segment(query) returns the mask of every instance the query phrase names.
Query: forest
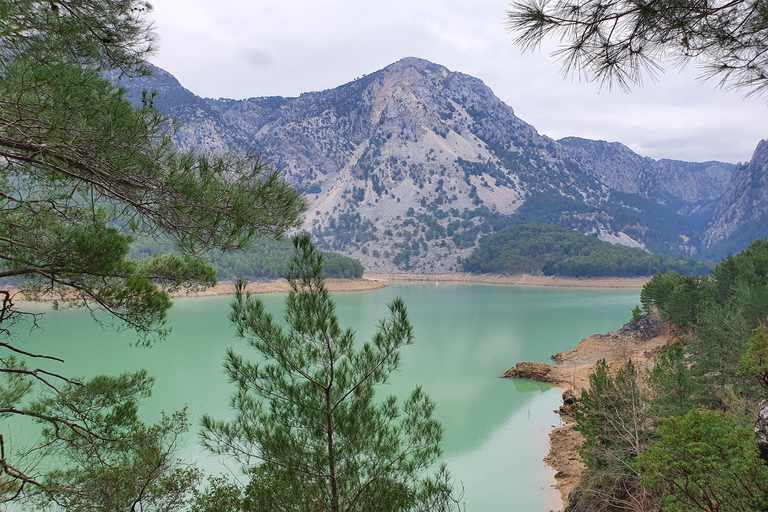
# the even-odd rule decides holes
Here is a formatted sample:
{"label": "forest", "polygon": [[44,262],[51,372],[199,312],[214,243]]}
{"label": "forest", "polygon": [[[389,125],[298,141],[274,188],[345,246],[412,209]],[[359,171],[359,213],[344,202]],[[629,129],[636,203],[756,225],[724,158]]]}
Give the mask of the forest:
{"label": "forest", "polygon": [[464,271],[474,273],[542,273],[546,275],[576,277],[603,277],[610,276],[623,277],[646,276],[671,270],[684,275],[709,273],[714,265],[710,263],[683,257],[672,257],[661,254],[651,254],[641,249],[611,244],[583,234],[575,230],[557,226],[538,224],[509,225],[495,234],[484,237],[474,251],[462,261]]}
{"label": "forest", "polygon": [[[768,239],[760,239],[736,255],[729,255],[708,275],[682,276],[674,271],[655,274],[640,292],[643,312],[671,325],[673,342],[655,354],[652,371],[642,373],[630,360],[618,368],[610,368],[604,360],[599,362],[574,413],[577,425],[585,440],[581,453],[587,467],[581,482],[571,497],[568,511],[620,510],[661,511],[755,511],[768,509],[768,444],[766,436],[768,397],[768,331],[765,326],[768,309]],[[641,320],[642,310],[637,306],[632,321]]]}
{"label": "forest", "polygon": [[[264,237],[253,240],[248,248],[235,252],[212,251],[205,259],[211,262],[219,280],[252,279],[262,278],[279,279],[284,277],[290,266],[294,253],[293,244],[287,239],[276,240]],[[324,276],[331,278],[362,278],[363,268],[359,261],[334,252],[323,252],[324,264]],[[131,256],[137,258],[145,258],[174,251],[173,247],[167,244],[161,244],[147,237],[133,244]]]}

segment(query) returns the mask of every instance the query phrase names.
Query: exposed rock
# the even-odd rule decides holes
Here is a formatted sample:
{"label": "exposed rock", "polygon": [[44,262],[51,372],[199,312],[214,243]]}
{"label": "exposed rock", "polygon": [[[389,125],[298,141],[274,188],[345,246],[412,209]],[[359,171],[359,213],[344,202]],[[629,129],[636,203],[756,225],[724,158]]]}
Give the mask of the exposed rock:
{"label": "exposed rock", "polygon": [[558,412],[561,416],[572,417],[576,408],[578,401],[576,395],[572,389],[568,389],[563,392],[562,396],[563,404],[559,407]]}
{"label": "exposed rock", "polygon": [[551,382],[551,381],[548,375],[552,371],[553,367],[544,363],[532,362],[518,362],[514,367],[506,371],[502,377],[507,378],[519,378],[532,380],[542,382]]}
{"label": "exposed rock", "polygon": [[[662,241],[671,250],[693,253],[695,233],[681,233],[680,241],[660,237],[655,223],[642,220],[647,212],[673,214],[664,204],[689,213],[718,197],[729,175],[729,164],[658,161],[639,156],[620,144],[569,138],[557,143],[517,117],[481,80],[411,56],[335,89],[306,93],[295,98],[265,97],[241,100],[200,98],[184,88],[168,73],[156,68],[155,75],[124,84],[137,104],[144,89],[159,91],[153,104],[182,123],[174,140],[181,147],[217,152],[229,149],[260,152],[305,194],[309,203],[304,228],[311,232],[320,247],[358,258],[369,273],[415,272],[429,274],[459,273],[462,258],[466,258],[490,229],[489,214],[512,215],[531,196],[546,206],[549,196],[567,206],[547,218],[547,222],[575,228],[611,242],[646,248],[649,241]],[[618,221],[614,213],[624,211],[639,220]],[[626,193],[642,196],[639,201],[627,199]]]}
{"label": "exposed rock", "polygon": [[757,238],[768,236],[768,227],[765,222],[768,214],[768,141],[763,140],[758,145],[749,163],[737,166],[728,187],[717,204],[713,218],[702,236],[703,245],[708,248],[721,246],[719,253],[736,252],[748,243]]}
{"label": "exposed rock", "polygon": [[621,143],[591,140],[574,137],[568,137],[557,141],[561,144],[569,148],[574,159],[588,172],[610,187],[620,191],[656,200],[662,196],[663,200],[674,202],[681,199],[691,203],[717,199],[727,187],[735,165],[717,162],[691,163],[664,159],[658,161],[638,155]]}
{"label": "exposed rock", "polygon": [[621,144],[570,138],[557,142],[541,134],[522,120],[480,80],[419,58],[405,58],[383,69],[330,90],[305,93],[297,97],[264,97],[241,100],[200,98],[184,88],[169,74],[156,68],[155,75],[124,84],[135,102],[140,102],[140,90],[156,90],[155,106],[182,123],[174,139],[179,147],[218,152],[228,149],[259,152],[279,169],[293,185],[305,192],[309,206],[303,227],[312,233],[320,248],[341,252],[360,260],[368,273],[409,273],[440,274],[460,272],[461,263],[493,228],[491,214],[513,215],[529,198],[535,198],[527,214],[536,222],[543,207],[548,223],[575,228],[613,243],[690,253],[694,252],[695,233],[680,233],[680,239],[661,234],[652,216],[699,211],[721,194],[730,175],[729,164],[657,161],[637,155]]}
{"label": "exposed rock", "polygon": [[619,335],[631,339],[645,341],[652,339],[659,335],[661,331],[660,327],[660,323],[658,319],[647,315],[642,315],[638,321],[634,322],[630,322],[617,331]]}
{"label": "exposed rock", "polygon": [[761,457],[767,461],[768,461],[768,400],[763,400],[760,404],[758,412],[758,417],[754,428],[756,440],[761,453]]}
{"label": "exposed rock", "polygon": [[567,353],[565,352],[560,352],[551,356],[551,359],[557,363],[561,363],[565,358]]}

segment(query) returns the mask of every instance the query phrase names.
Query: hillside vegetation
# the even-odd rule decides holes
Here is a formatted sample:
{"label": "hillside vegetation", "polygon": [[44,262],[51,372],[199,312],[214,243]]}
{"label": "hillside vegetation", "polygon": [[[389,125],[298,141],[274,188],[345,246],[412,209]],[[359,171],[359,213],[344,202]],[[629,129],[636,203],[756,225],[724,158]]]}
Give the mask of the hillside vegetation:
{"label": "hillside vegetation", "polygon": [[[218,280],[233,280],[237,278],[251,279],[262,278],[280,279],[284,277],[291,264],[295,252],[292,244],[288,239],[275,240],[267,238],[261,238],[252,242],[250,247],[244,250],[229,253],[215,252],[211,253],[208,258],[213,264]],[[363,268],[359,261],[334,252],[323,252],[324,264],[323,262],[324,276],[330,278],[361,278],[363,274]],[[132,255],[135,259],[168,252],[172,250],[170,246],[147,239],[136,241],[133,247]]]}
{"label": "hillside vegetation", "polygon": [[575,230],[557,226],[538,224],[509,225],[497,233],[482,238],[477,248],[462,263],[464,271],[475,273],[542,273],[546,275],[577,277],[599,277],[614,276],[621,277],[644,276],[671,270],[684,275],[708,273],[712,270],[713,264],[682,257],[675,258],[659,254],[650,254],[642,249],[616,245],[604,242]]}
{"label": "hillside vegetation", "polygon": [[[587,468],[579,487],[571,496],[569,511],[624,510],[629,502],[636,511],[749,511],[768,510],[768,371],[768,239],[757,240],[739,254],[726,257],[710,275],[682,276],[673,271],[655,275],[645,286],[641,295],[643,309],[671,323],[676,340],[655,356],[652,372],[639,372],[630,360],[620,368],[609,368],[605,361],[600,361],[575,411],[579,431],[586,437],[581,452]],[[639,321],[639,307],[633,315]]]}

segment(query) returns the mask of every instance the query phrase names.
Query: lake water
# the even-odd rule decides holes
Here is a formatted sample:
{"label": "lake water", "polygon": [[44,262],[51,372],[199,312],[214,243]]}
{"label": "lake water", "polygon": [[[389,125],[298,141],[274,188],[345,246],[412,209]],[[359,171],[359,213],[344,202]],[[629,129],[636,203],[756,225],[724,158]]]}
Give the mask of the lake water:
{"label": "lake water", "polygon": [[[435,285],[399,285],[366,292],[334,293],[342,327],[350,326],[357,331],[357,340],[369,340],[379,319],[387,314],[386,304],[398,295],[404,299],[414,328],[416,344],[402,350],[402,368],[380,392],[404,398],[418,384],[437,402],[436,417],[444,424],[444,458],[459,487],[463,487],[467,512],[523,511],[546,511],[559,506],[559,496],[552,488],[554,472],[541,461],[547,451],[547,431],[560,420],[552,411],[559,406],[561,391],[546,384],[498,378],[518,361],[548,361],[551,354],[571,349],[584,337],[618,328],[631,317],[631,308],[639,302],[639,290],[441,284]],[[151,349],[131,348],[132,334],[104,331],[95,326],[86,312],[76,310],[48,311],[41,323],[46,331],[33,333],[24,349],[62,357],[67,362],[46,368],[65,374],[87,376],[146,368],[156,379],[153,396],[142,406],[149,421],[159,416],[160,410],[171,411],[187,406],[194,425],[204,413],[226,418],[229,397],[235,389],[222,374],[221,363],[226,348],[239,346],[226,319],[231,297],[177,299],[171,313],[172,335]],[[213,473],[236,471],[236,463],[210,457],[198,445],[195,427],[181,455]],[[268,310],[281,317],[284,295],[262,295]],[[0,427],[7,438],[25,438],[30,434],[6,423]]]}

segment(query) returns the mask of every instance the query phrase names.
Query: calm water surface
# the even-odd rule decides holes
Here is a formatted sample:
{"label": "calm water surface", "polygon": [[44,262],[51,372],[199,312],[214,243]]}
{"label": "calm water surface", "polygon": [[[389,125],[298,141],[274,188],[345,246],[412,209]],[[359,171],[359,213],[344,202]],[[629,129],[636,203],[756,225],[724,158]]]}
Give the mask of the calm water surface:
{"label": "calm water surface", "polygon": [[[518,361],[548,361],[550,355],[573,348],[585,336],[618,328],[631,317],[631,308],[639,302],[639,290],[623,290],[452,284],[441,285],[393,286],[375,291],[334,293],[342,326],[350,326],[357,331],[357,340],[369,340],[379,319],[387,314],[386,304],[398,295],[404,299],[415,330],[416,345],[402,349],[402,367],[380,391],[403,398],[418,384],[437,402],[436,417],[445,425],[444,458],[463,492],[467,512],[547,511],[558,506],[559,497],[551,488],[553,471],[543,464],[549,427],[560,422],[553,410],[559,405],[560,391],[545,384],[497,378]],[[171,313],[172,333],[168,339],[150,349],[131,348],[132,334],[101,331],[84,311],[48,311],[42,322],[45,331],[32,334],[26,347],[31,351],[56,355],[67,360],[51,370],[74,375],[114,374],[146,367],[156,380],[153,396],[143,405],[148,419],[155,419],[162,410],[171,411],[187,406],[194,425],[205,412],[220,417],[229,416],[228,399],[234,389],[222,374],[221,363],[226,347],[240,347],[227,321],[230,297],[177,299]],[[215,473],[236,470],[236,464],[208,456],[198,446],[195,431],[191,434],[182,455]],[[284,295],[261,295],[269,311],[281,317]],[[6,436],[25,437],[18,427],[0,426]]]}

